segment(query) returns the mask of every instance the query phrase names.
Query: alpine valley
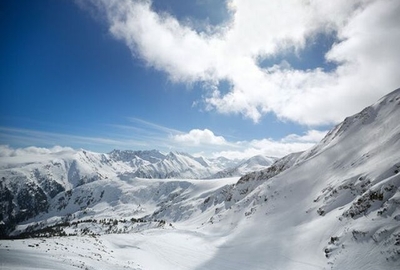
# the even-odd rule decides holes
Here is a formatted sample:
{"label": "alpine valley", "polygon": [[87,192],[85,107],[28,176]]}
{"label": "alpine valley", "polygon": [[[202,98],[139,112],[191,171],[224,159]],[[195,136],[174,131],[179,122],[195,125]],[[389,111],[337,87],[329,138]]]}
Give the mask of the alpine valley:
{"label": "alpine valley", "polygon": [[291,154],[280,159],[258,156],[245,160],[231,160],[224,158],[208,159],[181,153],[162,153],[158,151],[125,151],[115,150],[107,154],[61,148],[57,151],[19,154],[14,150],[0,158],[0,230],[2,239],[0,243],[0,269],[11,269],[244,269],[400,269],[400,88],[360,112],[347,118],[331,130],[319,144],[304,152]]}

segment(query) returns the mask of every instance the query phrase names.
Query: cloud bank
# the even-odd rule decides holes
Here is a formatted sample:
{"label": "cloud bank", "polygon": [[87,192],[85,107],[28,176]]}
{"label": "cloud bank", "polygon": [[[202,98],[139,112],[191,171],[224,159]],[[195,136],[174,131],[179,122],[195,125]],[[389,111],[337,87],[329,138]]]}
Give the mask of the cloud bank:
{"label": "cloud bank", "polygon": [[234,144],[237,149],[232,148],[228,150],[217,151],[212,154],[216,157],[221,156],[229,158],[248,158],[257,155],[261,155],[273,157],[282,157],[292,153],[304,151],[310,148],[320,141],[326,135],[327,131],[309,130],[306,134],[302,135],[291,134],[279,140],[275,140],[267,138],[260,140],[245,141],[241,141],[234,143]]}
{"label": "cloud bank", "polygon": [[203,130],[194,129],[189,132],[184,134],[179,134],[172,137],[171,144],[182,143],[187,147],[190,146],[193,150],[196,149],[203,150],[197,155],[202,155],[216,157],[223,156],[232,159],[242,159],[249,158],[256,155],[261,155],[273,157],[282,157],[291,153],[303,151],[313,146],[321,140],[326,135],[327,131],[309,130],[304,135],[291,134],[279,140],[276,140],[268,138],[259,140],[243,141],[229,141],[221,136],[217,136],[211,131],[207,129]]}
{"label": "cloud bank", "polygon": [[63,152],[70,152],[74,151],[73,149],[69,147],[55,146],[51,148],[34,147],[34,146],[23,148],[12,148],[7,145],[0,145],[0,157],[15,157],[19,156],[40,155],[45,155],[58,153]]}
{"label": "cloud bank", "polygon": [[[203,82],[205,93],[202,102],[206,109],[228,114],[236,113],[257,122],[267,113],[273,113],[282,120],[287,120],[307,125],[317,125],[337,123],[346,116],[355,113],[390,91],[400,87],[398,43],[400,45],[400,2],[396,0],[363,0],[311,1],[289,0],[284,3],[279,0],[227,0],[227,7],[231,13],[230,21],[215,27],[210,26],[208,31],[201,32],[165,13],[159,14],[153,11],[151,1],[147,0],[79,0],[78,3],[97,8],[105,15],[111,34],[128,46],[134,56],[143,60],[148,66],[166,73],[172,81],[186,83]],[[293,51],[299,54],[318,35],[333,36],[336,41],[325,54],[325,60],[336,64],[336,69],[327,72],[322,67],[308,70],[297,70],[286,64],[260,67],[260,60]],[[229,82],[231,88],[227,91],[218,90],[218,83],[223,80]]]}

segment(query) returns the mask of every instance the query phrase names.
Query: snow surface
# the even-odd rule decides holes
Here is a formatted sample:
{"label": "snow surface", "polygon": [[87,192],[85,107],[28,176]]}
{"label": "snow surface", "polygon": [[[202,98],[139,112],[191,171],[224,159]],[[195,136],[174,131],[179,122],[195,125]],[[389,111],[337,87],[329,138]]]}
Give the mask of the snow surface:
{"label": "snow surface", "polygon": [[48,228],[57,228],[71,236],[0,241],[0,269],[211,269],[372,269],[400,269],[400,88],[358,114],[347,118],[337,126],[318,144],[304,153],[295,153],[277,161],[266,169],[243,176],[213,180],[120,178],[118,174],[73,186],[71,191],[64,191],[51,198],[48,210],[18,224],[12,235],[37,232],[43,236]]}

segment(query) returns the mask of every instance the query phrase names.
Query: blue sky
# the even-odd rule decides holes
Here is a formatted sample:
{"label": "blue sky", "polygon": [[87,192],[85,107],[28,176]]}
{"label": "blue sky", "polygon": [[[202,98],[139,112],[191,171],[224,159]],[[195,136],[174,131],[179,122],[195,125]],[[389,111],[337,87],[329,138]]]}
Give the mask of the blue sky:
{"label": "blue sky", "polygon": [[[0,28],[2,39],[0,46],[0,87],[1,91],[0,116],[0,143],[14,148],[31,146],[50,147],[57,145],[107,152],[113,149],[152,149],[185,151],[195,154],[241,157],[259,154],[278,156],[305,149],[322,138],[326,131],[349,114],[355,113],[381,96],[400,86],[399,76],[394,76],[393,67],[399,67],[399,58],[390,57],[399,38],[396,15],[399,5],[397,1],[355,1],[351,4],[339,3],[326,8],[321,2],[311,6],[304,6],[298,1],[293,1],[285,7],[277,1],[236,1],[186,0],[153,1],[53,0],[27,1],[3,1],[0,11]],[[379,53],[377,47],[362,45],[377,36],[384,40],[386,54]],[[370,83],[374,68],[369,58],[371,53],[380,64],[382,76]],[[367,27],[372,30],[364,36],[362,30]],[[377,20],[383,15],[387,20]]]}

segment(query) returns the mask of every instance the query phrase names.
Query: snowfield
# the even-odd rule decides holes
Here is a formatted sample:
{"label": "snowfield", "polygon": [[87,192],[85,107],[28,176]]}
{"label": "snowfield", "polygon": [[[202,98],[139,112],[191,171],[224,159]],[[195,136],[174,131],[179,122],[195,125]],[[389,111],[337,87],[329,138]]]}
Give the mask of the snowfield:
{"label": "snowfield", "polygon": [[[8,231],[7,236],[37,237],[28,239],[0,240],[0,269],[7,269],[241,269],[301,269],[400,269],[400,88],[361,112],[346,119],[329,132],[321,142],[303,153],[295,153],[278,160],[266,169],[238,177],[208,180],[174,179],[146,179],[134,177],[119,177],[117,172],[109,177],[85,181],[59,192],[52,197],[47,197],[48,207],[32,216],[27,216]],[[2,206],[3,213],[7,212],[8,201],[3,199]],[[8,179],[5,186],[11,188],[12,183]],[[40,196],[32,190],[32,196]]]}
{"label": "snowfield", "polygon": [[215,246],[202,236],[180,231],[147,230],[142,233],[130,234],[106,235],[99,237],[70,237],[43,239],[26,240],[2,241],[0,246],[1,264],[1,269],[117,269],[196,269],[206,260],[211,258],[215,252]]}

